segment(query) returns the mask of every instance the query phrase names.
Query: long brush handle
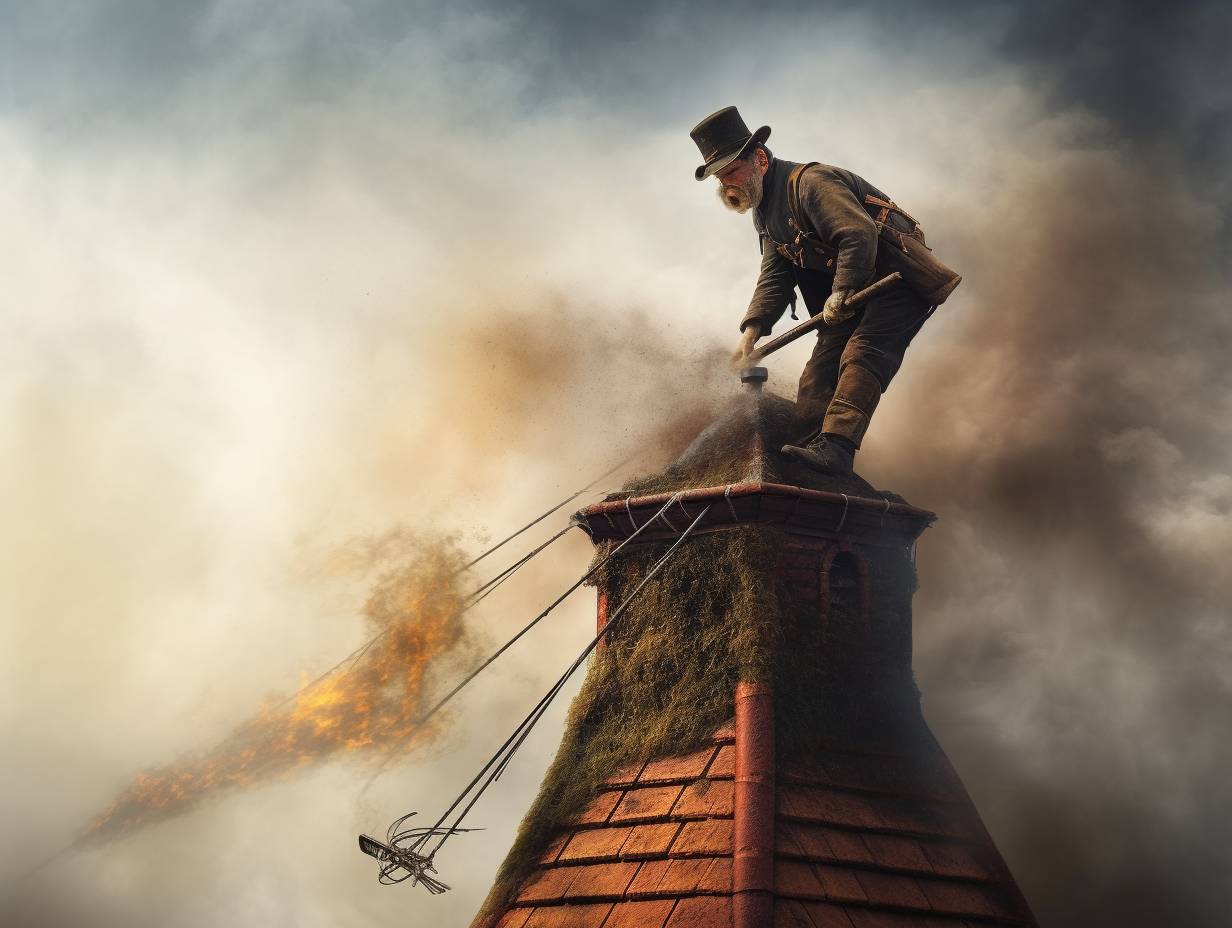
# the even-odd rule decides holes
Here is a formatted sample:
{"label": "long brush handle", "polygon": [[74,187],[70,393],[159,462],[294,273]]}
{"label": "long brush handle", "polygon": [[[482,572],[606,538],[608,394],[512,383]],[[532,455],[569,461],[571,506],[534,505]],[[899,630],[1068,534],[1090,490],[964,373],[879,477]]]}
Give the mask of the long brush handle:
{"label": "long brush handle", "polygon": [[[747,356],[747,363],[754,364],[768,355],[803,336],[825,325],[822,314],[818,314],[757,348]],[[879,280],[848,298],[843,305],[849,307],[858,306],[875,297],[901,282],[903,276],[896,271]]]}

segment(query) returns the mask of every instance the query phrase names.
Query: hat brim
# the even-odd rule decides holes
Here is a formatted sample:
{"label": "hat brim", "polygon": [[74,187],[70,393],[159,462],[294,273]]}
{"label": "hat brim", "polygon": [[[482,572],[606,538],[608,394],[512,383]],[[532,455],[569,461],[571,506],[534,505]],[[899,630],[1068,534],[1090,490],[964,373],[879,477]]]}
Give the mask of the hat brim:
{"label": "hat brim", "polygon": [[755,144],[764,143],[771,133],[770,126],[762,126],[753,133],[740,148],[731,154],[725,155],[698,167],[695,171],[695,180],[700,181],[724,169],[734,161],[743,156],[748,149]]}

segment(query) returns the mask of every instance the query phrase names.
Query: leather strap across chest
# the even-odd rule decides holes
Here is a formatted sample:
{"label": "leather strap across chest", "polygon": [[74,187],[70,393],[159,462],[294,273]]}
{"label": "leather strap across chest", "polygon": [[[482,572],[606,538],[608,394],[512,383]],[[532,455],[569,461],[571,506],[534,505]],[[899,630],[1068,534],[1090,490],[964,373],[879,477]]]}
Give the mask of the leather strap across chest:
{"label": "leather strap across chest", "polygon": [[[766,233],[781,255],[797,267],[810,268],[806,255],[813,259],[813,269],[833,273],[839,251],[818,236],[802,207],[800,197],[800,181],[804,172],[819,162],[812,162],[798,165],[790,172],[787,182],[788,213],[788,226],[796,233],[792,241],[785,243],[778,242]],[[862,204],[881,231],[892,213],[903,217],[916,231],[919,227],[918,221],[891,201],[867,193]],[[894,233],[901,237],[903,233],[895,229]]]}
{"label": "leather strap across chest", "polygon": [[[801,207],[799,191],[800,178],[803,172],[818,163],[798,164],[788,176],[787,185],[788,211],[788,227],[796,233],[790,242],[782,243],[765,233],[782,256],[795,266],[833,273],[838,253],[837,249],[822,241],[811,227]],[[814,259],[810,263],[807,258]]]}

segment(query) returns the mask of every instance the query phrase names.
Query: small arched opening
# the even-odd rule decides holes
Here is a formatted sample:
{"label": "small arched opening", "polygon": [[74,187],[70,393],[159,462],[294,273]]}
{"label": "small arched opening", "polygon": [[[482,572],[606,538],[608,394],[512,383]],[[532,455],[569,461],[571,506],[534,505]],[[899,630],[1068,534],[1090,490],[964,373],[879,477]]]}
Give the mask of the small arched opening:
{"label": "small arched opening", "polygon": [[826,631],[826,637],[834,646],[863,646],[871,636],[870,610],[870,597],[867,568],[863,558],[844,542],[832,547],[823,558],[821,566],[821,620]]}

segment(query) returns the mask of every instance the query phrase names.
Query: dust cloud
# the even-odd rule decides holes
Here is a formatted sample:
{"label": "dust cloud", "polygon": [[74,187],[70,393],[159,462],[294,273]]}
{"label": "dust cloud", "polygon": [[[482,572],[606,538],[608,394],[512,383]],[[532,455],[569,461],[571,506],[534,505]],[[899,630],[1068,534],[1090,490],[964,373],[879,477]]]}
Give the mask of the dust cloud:
{"label": "dust cloud", "polygon": [[[375,3],[309,7],[147,3],[4,12],[0,120],[5,295],[0,343],[0,503],[4,508],[0,700],[6,743],[1,810],[14,840],[0,850],[6,925],[466,924],[478,906],[555,745],[560,717],[546,720],[479,814],[487,830],[442,864],[456,890],[438,898],[378,888],[353,839],[409,809],[439,809],[525,711],[593,627],[592,603],[580,599],[459,702],[452,718],[357,801],[367,763],[303,763],[21,879],[155,764],[195,758],[364,642],[370,578],[329,564],[340,543],[358,537],[361,564],[405,526],[473,552],[650,443],[631,470],[656,468],[736,389],[722,363],[756,273],[754,234],[691,178],[696,156],[686,132],[703,115],[734,101],[750,121],[771,123],[776,155],[849,166],[904,204],[965,283],[923,330],[882,406],[859,460],[866,477],[942,515],[921,544],[915,663],[927,714],[1044,925],[1227,924],[1232,643],[1226,561],[1232,550],[1227,189],[1226,10],[1187,3],[1148,16],[1054,3],[765,9],[730,42],[730,6],[694,11]],[[504,636],[584,569],[589,545],[571,534],[478,611],[447,652],[461,658]],[[770,387],[790,394],[806,347],[776,355]]]}

